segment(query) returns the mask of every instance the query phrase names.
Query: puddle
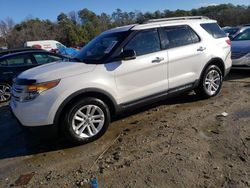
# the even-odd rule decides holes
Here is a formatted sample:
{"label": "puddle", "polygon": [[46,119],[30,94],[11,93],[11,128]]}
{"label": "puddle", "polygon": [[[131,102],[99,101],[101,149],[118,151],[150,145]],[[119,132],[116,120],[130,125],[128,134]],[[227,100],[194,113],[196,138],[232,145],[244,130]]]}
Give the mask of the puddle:
{"label": "puddle", "polygon": [[238,119],[246,118],[250,118],[250,108],[248,109],[240,110],[236,112],[235,112],[234,116]]}
{"label": "puddle", "polygon": [[199,136],[204,139],[206,140],[210,140],[213,136],[218,135],[220,135],[220,131],[219,129],[220,125],[219,124],[215,122],[211,122],[211,124],[204,127],[203,127],[199,133]]}

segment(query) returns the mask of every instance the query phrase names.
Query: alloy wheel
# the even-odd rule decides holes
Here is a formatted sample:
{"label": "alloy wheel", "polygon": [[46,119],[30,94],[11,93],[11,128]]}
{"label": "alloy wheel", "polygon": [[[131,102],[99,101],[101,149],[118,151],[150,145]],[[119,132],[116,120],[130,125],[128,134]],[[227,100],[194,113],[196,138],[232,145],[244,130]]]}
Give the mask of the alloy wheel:
{"label": "alloy wheel", "polygon": [[105,121],[105,116],[103,111],[102,110],[102,109],[95,105],[86,105],[77,110],[76,112],[73,116],[72,123],[72,127],[75,134],[82,138],[88,138],[92,137],[96,135],[100,132],[104,125]]}
{"label": "alloy wheel", "polygon": [[5,102],[9,100],[11,96],[11,91],[10,93],[11,87],[8,85],[4,84],[0,84],[0,102]]}
{"label": "alloy wheel", "polygon": [[212,96],[213,95],[220,89],[221,84],[222,80],[221,81],[221,76],[217,70],[213,69],[209,71],[206,76],[205,81],[205,88],[209,94],[210,95]]}

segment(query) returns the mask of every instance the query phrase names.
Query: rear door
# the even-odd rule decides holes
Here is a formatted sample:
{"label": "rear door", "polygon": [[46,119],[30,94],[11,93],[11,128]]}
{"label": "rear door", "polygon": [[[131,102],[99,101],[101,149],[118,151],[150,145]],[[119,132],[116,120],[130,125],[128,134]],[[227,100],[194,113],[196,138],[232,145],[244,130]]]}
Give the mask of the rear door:
{"label": "rear door", "polygon": [[169,89],[172,89],[187,85],[191,87],[194,82],[199,78],[201,70],[202,70],[204,63],[209,61],[209,58],[205,55],[206,48],[205,44],[201,41],[199,36],[196,33],[191,27],[187,25],[181,26],[162,27],[161,33],[169,40],[165,41],[165,45],[168,50],[168,59],[169,57],[168,69]]}

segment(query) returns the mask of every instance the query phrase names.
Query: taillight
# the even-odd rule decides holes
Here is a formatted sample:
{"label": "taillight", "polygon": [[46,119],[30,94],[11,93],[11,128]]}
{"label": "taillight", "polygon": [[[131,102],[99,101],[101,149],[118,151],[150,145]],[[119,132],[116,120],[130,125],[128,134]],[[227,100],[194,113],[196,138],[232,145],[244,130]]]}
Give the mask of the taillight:
{"label": "taillight", "polygon": [[231,40],[229,39],[227,39],[226,42],[228,45],[231,45]]}

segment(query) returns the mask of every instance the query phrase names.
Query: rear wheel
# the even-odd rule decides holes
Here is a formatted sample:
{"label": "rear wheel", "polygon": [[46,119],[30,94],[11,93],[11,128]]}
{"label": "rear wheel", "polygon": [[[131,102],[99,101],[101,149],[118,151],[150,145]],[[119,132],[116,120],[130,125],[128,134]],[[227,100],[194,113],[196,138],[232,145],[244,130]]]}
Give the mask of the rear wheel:
{"label": "rear wheel", "polygon": [[0,102],[6,102],[10,100],[11,96],[11,86],[8,84],[4,83],[0,83]]}
{"label": "rear wheel", "polygon": [[90,142],[95,140],[102,136],[106,131],[110,122],[110,115],[109,110],[106,104],[102,101],[98,99],[94,98],[85,98],[71,105],[67,111],[65,117],[63,125],[62,130],[65,136],[72,142],[78,144],[82,144]]}
{"label": "rear wheel", "polygon": [[222,73],[219,67],[215,65],[210,65],[205,71],[203,75],[202,76],[200,83],[197,89],[196,88],[196,93],[200,95],[205,98],[207,98],[215,96],[219,94],[221,90],[222,86],[223,79],[222,78]]}

